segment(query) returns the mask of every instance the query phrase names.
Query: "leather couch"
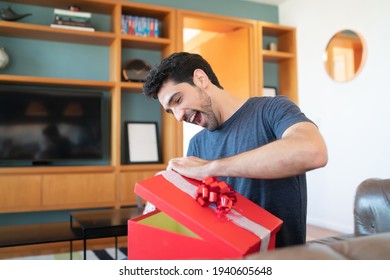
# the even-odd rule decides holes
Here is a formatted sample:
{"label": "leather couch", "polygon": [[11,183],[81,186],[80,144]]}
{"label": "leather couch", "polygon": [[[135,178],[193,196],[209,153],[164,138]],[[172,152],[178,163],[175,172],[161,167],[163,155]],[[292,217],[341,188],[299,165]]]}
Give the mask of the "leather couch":
{"label": "leather couch", "polygon": [[357,188],[354,203],[354,234],[338,236],[311,241],[304,245],[299,245],[276,249],[271,252],[251,254],[244,259],[281,260],[324,260],[335,259],[376,260],[383,259],[390,260],[390,179],[381,179],[371,178],[362,182]]}
{"label": "leather couch", "polygon": [[384,232],[390,232],[390,179],[367,179],[358,186],[355,197],[354,206],[354,231],[356,236],[361,236],[374,234]]}

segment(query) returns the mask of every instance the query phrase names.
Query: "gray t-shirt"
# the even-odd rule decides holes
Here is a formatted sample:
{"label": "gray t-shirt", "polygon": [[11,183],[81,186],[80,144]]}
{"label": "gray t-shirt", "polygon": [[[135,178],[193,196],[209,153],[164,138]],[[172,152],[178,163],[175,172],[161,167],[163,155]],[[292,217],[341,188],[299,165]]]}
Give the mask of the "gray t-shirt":
{"label": "gray t-shirt", "polygon": [[[209,160],[226,157],[254,149],[281,138],[285,130],[292,125],[301,122],[311,122],[292,101],[282,95],[275,97],[252,97],[232,116],[215,131],[202,130],[191,139],[188,150],[187,155]],[[305,243],[306,237],[307,193],[305,173],[298,176],[279,179],[254,179],[226,177],[217,178],[225,181],[238,192],[284,221],[282,227],[276,237],[276,247]]]}

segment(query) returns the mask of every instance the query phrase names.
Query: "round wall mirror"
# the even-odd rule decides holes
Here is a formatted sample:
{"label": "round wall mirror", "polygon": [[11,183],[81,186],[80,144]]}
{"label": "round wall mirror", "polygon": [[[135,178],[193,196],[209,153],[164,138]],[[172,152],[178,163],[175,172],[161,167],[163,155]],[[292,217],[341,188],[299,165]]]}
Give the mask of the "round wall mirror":
{"label": "round wall mirror", "polygon": [[325,67],[328,74],[333,80],[340,82],[346,82],[352,80],[361,70],[363,66],[366,50],[364,42],[361,36],[357,33],[351,30],[343,30],[336,33],[330,40],[326,48],[324,58]]}

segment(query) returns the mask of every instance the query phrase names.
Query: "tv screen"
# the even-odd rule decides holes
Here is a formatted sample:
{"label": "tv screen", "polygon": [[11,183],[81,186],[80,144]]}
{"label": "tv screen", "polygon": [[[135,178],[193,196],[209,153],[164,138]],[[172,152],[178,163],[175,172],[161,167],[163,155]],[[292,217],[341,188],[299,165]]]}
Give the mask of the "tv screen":
{"label": "tv screen", "polygon": [[63,91],[55,89],[41,89],[30,90],[20,87],[1,87],[0,92],[0,162],[4,163],[11,162],[30,162],[34,164],[42,164],[60,162],[91,160],[98,160],[103,158],[102,143],[102,93],[98,92],[68,91]]}

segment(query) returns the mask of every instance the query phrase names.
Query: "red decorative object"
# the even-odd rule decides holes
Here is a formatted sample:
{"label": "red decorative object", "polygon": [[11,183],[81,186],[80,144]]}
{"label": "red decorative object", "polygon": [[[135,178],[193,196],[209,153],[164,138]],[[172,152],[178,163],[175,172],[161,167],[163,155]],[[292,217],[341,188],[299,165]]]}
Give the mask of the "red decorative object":
{"label": "red decorative object", "polygon": [[196,201],[202,206],[208,206],[213,203],[215,203],[218,216],[225,215],[230,211],[237,200],[235,193],[232,187],[225,182],[219,181],[214,177],[208,176],[210,177],[205,178],[199,186],[197,190]]}
{"label": "red decorative object", "polygon": [[68,7],[70,11],[79,11],[82,9],[78,6],[74,5],[71,5]]}
{"label": "red decorative object", "polygon": [[165,171],[136,183],[134,190],[135,194],[154,205],[156,210],[132,219],[128,223],[128,260],[158,260],[211,259],[221,260],[242,258],[252,253],[271,250],[275,248],[276,236],[283,223],[281,220],[237,192],[235,194],[237,200],[230,212],[225,215],[228,220],[218,218],[213,210],[209,211],[199,206],[195,199],[198,188],[202,182],[184,177],[173,171]]}

